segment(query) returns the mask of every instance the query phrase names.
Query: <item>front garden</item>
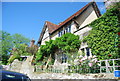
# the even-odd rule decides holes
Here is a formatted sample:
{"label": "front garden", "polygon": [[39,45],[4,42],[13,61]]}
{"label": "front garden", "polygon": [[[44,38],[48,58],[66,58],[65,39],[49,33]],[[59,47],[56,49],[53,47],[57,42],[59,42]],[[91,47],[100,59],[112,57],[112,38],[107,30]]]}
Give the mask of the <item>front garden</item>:
{"label": "front garden", "polygon": [[[64,73],[78,73],[82,74],[91,73],[113,73],[114,70],[120,70],[120,27],[120,12],[119,8],[120,6],[115,6],[107,10],[107,12],[97,19],[88,25],[88,26],[92,27],[92,29],[89,34],[89,35],[84,37],[83,40],[79,40],[79,36],[69,33],[67,33],[58,38],[54,39],[56,40],[51,40],[46,42],[45,45],[41,45],[39,49],[37,46],[33,47],[29,47],[28,45],[21,43],[21,40],[17,48],[13,49],[12,51],[12,55],[9,59],[5,59],[5,63],[6,65],[8,61],[8,64],[12,63],[15,59],[19,59],[19,61],[21,61],[20,56],[25,56],[29,55],[30,56],[34,56],[34,57],[31,64],[35,66],[35,72],[41,72]],[[92,54],[93,55],[88,57],[82,52],[81,54],[79,51],[78,53],[81,42],[87,42],[88,46],[91,50]],[[4,43],[8,43],[7,41]],[[15,41],[13,44],[16,43]],[[10,50],[8,53],[11,52]]]}
{"label": "front garden", "polygon": [[[78,36],[74,36],[73,34],[68,33],[59,38],[58,38],[55,40],[51,40],[48,42],[46,42],[46,45],[41,45],[41,46],[36,55],[34,62],[36,65],[40,65],[44,67],[44,65],[50,66],[54,64],[55,58],[54,56],[56,52],[60,50],[59,54],[60,53],[62,53],[67,55],[69,59],[68,59],[67,63],[70,64],[70,67],[68,64],[68,68],[66,68],[66,71],[70,73],[72,72],[73,73],[100,73],[101,71],[106,72],[112,72],[117,69],[117,70],[120,69],[120,59],[119,61],[120,56],[120,52],[119,48],[120,42],[119,43],[120,39],[119,33],[120,31],[120,26],[119,19],[120,17],[119,12],[120,14],[119,6],[114,6],[107,10],[106,13],[101,16],[101,17],[89,24],[90,27],[92,27],[92,30],[91,30],[89,35],[83,38],[85,39],[81,40],[77,40],[80,38]],[[81,56],[80,58],[80,55],[84,55],[85,54],[80,54],[76,52],[79,48],[81,42],[86,42],[88,43],[88,47],[91,48],[92,53],[93,57],[89,57]],[[54,70],[48,67],[47,71],[49,72],[53,70],[53,72],[62,72],[58,69],[59,70],[55,69]],[[105,66],[105,68],[101,68],[100,66]],[[43,70],[43,68],[39,69],[42,70]],[[117,67],[112,67],[115,66]],[[109,60],[113,60],[111,61]],[[94,57],[95,56],[97,57]],[[101,61],[102,60],[104,61]],[[114,60],[114,63],[113,61]],[[106,67],[107,66],[109,67]]]}

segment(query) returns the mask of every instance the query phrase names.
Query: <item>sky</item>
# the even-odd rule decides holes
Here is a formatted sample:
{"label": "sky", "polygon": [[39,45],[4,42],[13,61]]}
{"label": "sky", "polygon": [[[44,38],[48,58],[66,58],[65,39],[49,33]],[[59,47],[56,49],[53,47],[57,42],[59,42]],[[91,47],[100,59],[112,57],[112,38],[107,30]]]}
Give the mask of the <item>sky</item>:
{"label": "sky", "polygon": [[[64,21],[66,19],[79,10],[87,4],[90,2],[2,2],[2,30],[7,32],[11,34],[11,35],[17,33],[21,34],[26,37],[30,39],[35,39],[37,43],[41,32],[45,21],[49,21],[55,24],[57,24]],[[102,14],[105,13],[105,7],[103,2],[97,2],[98,7],[100,10],[100,11]]]}

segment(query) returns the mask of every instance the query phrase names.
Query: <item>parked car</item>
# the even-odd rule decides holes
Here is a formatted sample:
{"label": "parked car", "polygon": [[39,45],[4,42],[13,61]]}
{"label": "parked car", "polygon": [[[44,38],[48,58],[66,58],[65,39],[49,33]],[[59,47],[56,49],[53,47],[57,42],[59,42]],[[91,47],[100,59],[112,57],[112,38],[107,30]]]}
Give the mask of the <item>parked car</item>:
{"label": "parked car", "polygon": [[0,73],[0,75],[2,75],[1,79],[2,77],[2,80],[0,81],[31,81],[29,77],[28,76],[21,73],[9,71],[5,70],[1,70]]}

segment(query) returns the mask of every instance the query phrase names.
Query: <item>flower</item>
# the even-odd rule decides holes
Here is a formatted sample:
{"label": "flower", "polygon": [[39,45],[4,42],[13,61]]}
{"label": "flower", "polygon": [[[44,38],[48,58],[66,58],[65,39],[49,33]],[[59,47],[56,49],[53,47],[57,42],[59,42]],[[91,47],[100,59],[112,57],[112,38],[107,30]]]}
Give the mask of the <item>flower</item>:
{"label": "flower", "polygon": [[92,63],[88,63],[88,64],[91,68],[93,64]]}
{"label": "flower", "polygon": [[79,60],[81,62],[84,60],[81,60],[83,59]]}
{"label": "flower", "polygon": [[87,58],[87,56],[85,56],[81,59],[84,60],[88,59]]}

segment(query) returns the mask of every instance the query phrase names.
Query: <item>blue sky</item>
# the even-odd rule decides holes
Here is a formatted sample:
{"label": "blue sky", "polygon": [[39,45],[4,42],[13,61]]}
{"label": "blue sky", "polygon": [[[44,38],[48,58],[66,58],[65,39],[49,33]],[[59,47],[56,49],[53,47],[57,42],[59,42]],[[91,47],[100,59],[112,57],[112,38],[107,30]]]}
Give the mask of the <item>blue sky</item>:
{"label": "blue sky", "polygon": [[[76,12],[88,3],[89,2],[3,2],[2,5],[2,30],[8,32],[8,33],[13,34],[18,33],[23,35],[31,39],[34,38],[37,42],[43,27],[45,21],[49,21],[53,23],[57,24],[63,21]],[[105,12],[105,8],[103,2],[97,2],[97,4],[102,14]]]}

